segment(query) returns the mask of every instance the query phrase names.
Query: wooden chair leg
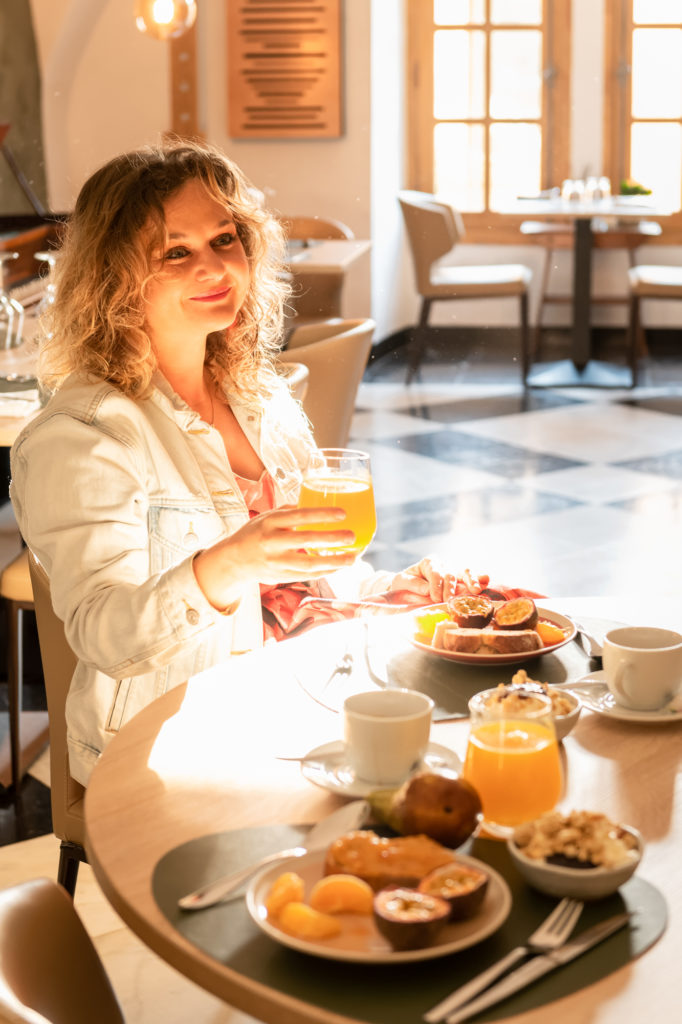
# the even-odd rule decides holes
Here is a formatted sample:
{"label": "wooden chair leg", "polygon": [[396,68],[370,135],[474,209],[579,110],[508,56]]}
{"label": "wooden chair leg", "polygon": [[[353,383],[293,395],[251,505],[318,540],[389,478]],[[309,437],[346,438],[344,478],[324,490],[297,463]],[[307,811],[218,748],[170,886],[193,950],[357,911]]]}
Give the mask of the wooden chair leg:
{"label": "wooden chair leg", "polygon": [[11,781],[15,795],[19,792],[21,781],[21,744],[20,729],[23,683],[23,609],[20,603],[9,599],[5,601],[6,607],[8,656],[7,661],[8,710],[11,760]]}
{"label": "wooden chair leg", "polygon": [[529,347],[528,305],[528,295],[525,291],[520,297],[520,323],[521,357],[522,381],[524,387],[527,387],[527,379],[530,368],[531,360],[531,355]]}
{"label": "wooden chair leg", "polygon": [[78,876],[79,868],[81,862],[87,863],[87,856],[84,849],[77,844],[64,840],[60,843],[60,851],[57,881],[67,892],[73,898],[75,894],[75,890]]}
{"label": "wooden chair leg", "polygon": [[549,285],[549,281],[551,270],[551,262],[553,254],[553,249],[549,248],[544,248],[544,259],[541,283],[540,288],[540,297],[536,321],[533,333],[533,349],[531,358],[537,360],[541,352],[543,316]]}
{"label": "wooden chair leg", "polygon": [[638,370],[639,340],[639,334],[641,330],[640,317],[640,303],[639,296],[631,294],[630,301],[627,346],[627,351],[628,359],[631,371],[631,388],[637,386]]}
{"label": "wooden chair leg", "polygon": [[428,322],[432,300],[424,298],[422,302],[416,337],[412,340],[410,348],[410,358],[406,378],[406,384],[410,383],[418,373],[426,346],[426,335],[428,328]]}

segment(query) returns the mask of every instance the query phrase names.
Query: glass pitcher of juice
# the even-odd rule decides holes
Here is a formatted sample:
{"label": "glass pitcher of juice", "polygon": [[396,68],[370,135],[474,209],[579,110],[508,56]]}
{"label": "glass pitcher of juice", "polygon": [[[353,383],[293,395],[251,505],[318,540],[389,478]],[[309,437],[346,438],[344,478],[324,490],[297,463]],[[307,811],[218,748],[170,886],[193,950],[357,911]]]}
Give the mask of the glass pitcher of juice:
{"label": "glass pitcher of juice", "polygon": [[551,711],[551,698],[540,694],[515,690],[516,700],[496,701],[497,691],[493,689],[477,693],[469,702],[471,724],[463,775],[478,791],[483,807],[484,823],[492,834],[508,835],[515,826],[534,819],[554,808],[561,795],[562,777],[559,751]]}

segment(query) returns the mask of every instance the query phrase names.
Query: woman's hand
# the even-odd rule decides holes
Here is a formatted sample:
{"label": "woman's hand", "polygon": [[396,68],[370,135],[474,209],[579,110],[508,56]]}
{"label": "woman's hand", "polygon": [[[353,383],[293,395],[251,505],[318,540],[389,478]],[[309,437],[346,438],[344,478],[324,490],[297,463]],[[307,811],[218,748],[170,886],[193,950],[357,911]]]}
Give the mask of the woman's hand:
{"label": "woman's hand", "polygon": [[[229,537],[196,555],[193,565],[197,582],[211,604],[220,609],[225,609],[239,599],[244,584],[250,582],[269,584],[286,583],[318,578],[354,562],[358,553],[343,550],[356,539],[352,531],[334,527],[346,518],[345,510],[338,508],[301,508],[287,507],[266,512],[255,517]],[[327,523],[330,529],[322,531],[304,528]],[[338,553],[329,554],[327,549],[339,547]]]}
{"label": "woman's hand", "polygon": [[402,603],[409,604],[442,603],[454,596],[457,580],[457,575],[446,570],[441,561],[433,556],[426,556],[418,562],[395,575],[390,586],[390,592],[400,593]]}

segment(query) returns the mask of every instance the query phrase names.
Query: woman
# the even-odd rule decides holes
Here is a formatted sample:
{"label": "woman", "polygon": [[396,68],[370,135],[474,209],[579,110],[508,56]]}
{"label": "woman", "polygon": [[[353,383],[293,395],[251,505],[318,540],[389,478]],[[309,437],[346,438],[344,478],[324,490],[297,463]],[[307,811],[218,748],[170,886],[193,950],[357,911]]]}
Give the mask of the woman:
{"label": "woman", "polygon": [[[341,509],[295,509],[301,475],[316,451],[304,417],[273,369],[286,290],[281,271],[283,240],[277,222],[254,202],[248,183],[235,165],[210,146],[181,143],[162,148],[149,148],[115,158],[86,181],[69,222],[58,263],[56,298],[41,355],[40,381],[53,397],[13,446],[11,496],[22,535],[50,576],[53,603],[78,662],[66,705],[71,774],[84,785],[109,737],[142,706],[192,675],[262,643],[261,588],[316,579],[351,566],[352,554],[318,555],[313,549],[348,542]],[[422,600],[442,597],[443,578],[428,563],[394,580]],[[388,585],[385,574],[364,587],[367,593]],[[306,524],[327,522],[328,532],[305,532]]]}

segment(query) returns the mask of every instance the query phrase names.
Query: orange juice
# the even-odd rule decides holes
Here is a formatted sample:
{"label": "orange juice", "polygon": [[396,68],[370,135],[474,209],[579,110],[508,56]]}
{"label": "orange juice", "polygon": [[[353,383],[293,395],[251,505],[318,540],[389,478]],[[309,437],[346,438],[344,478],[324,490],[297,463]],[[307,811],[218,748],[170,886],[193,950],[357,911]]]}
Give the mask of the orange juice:
{"label": "orange juice", "polygon": [[556,805],[561,793],[561,772],[557,742],[552,729],[542,722],[509,718],[482,722],[472,728],[467,749],[463,775],[479,792],[483,808],[484,820],[504,826],[514,826],[533,819],[550,810]]}
{"label": "orange juice", "polygon": [[306,478],[302,485],[298,503],[299,507],[340,507],[346,511],[346,519],[336,524],[327,523],[306,527],[306,529],[328,531],[336,528],[352,530],[355,534],[355,542],[346,549],[337,547],[333,550],[349,550],[361,552],[370,544],[376,530],[376,515],[373,488],[371,479],[356,478],[349,476],[331,474],[326,476],[322,468],[320,475]]}

